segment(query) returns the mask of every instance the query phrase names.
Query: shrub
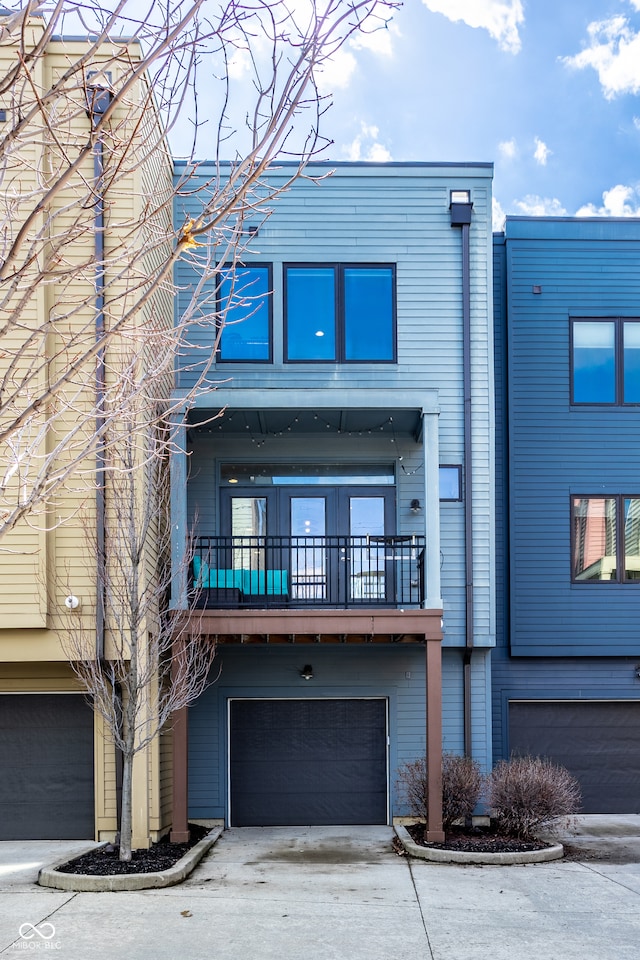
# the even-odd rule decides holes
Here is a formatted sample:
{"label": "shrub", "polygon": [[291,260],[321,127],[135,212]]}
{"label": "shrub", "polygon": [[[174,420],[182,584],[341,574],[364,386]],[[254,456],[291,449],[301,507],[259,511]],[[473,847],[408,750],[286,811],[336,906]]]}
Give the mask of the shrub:
{"label": "shrub", "polygon": [[[456,820],[469,818],[478,802],[483,784],[483,779],[478,763],[470,758],[446,753],[442,757],[443,803],[443,828],[448,830]],[[427,763],[425,757],[401,765],[398,774],[398,786],[400,794],[406,802],[411,816],[428,821],[427,774]]]}
{"label": "shrub", "polygon": [[443,825],[446,830],[458,819],[468,820],[472,815],[473,811],[477,805],[484,785],[484,779],[477,761],[465,756],[460,756],[445,752],[442,763],[443,799]]}
{"label": "shrub", "polygon": [[524,839],[531,839],[535,830],[543,826],[548,826],[555,818],[574,815],[580,807],[581,796],[578,782],[566,769],[546,759],[528,756],[512,758],[498,763],[487,779],[487,800],[491,815],[500,829],[509,834]]}

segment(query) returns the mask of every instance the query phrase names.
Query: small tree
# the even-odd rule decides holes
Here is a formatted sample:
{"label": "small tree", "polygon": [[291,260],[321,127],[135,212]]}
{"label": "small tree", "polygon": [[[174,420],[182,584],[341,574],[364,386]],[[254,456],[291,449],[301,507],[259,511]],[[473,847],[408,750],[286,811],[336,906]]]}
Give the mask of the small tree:
{"label": "small tree", "polygon": [[169,724],[174,713],[193,702],[207,686],[216,647],[197,633],[190,632],[169,612],[168,603],[172,571],[170,565],[170,521],[165,438],[158,437],[153,423],[144,431],[131,431],[123,421],[110,430],[119,434],[109,445],[110,481],[107,490],[104,552],[94,552],[90,559],[101,567],[103,617],[105,628],[105,656],[95,657],[95,633],[73,611],[68,615],[65,652],[93,707],[102,718],[107,735],[121,755],[123,764],[120,839],[120,860],[132,859],[132,775],[134,758]]}
{"label": "small tree", "polygon": [[507,761],[500,761],[494,768],[487,779],[487,802],[492,816],[503,832],[525,839],[532,839],[537,829],[550,825],[556,818],[571,816],[579,811],[581,796],[579,783],[566,769],[545,758],[525,756],[527,757],[513,757]]}

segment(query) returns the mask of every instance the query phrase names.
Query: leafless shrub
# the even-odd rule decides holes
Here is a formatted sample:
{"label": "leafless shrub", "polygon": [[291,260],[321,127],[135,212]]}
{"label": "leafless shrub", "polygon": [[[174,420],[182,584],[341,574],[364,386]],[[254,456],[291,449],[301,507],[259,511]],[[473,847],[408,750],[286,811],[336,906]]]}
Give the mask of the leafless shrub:
{"label": "leafless shrub", "polygon": [[443,826],[447,829],[457,820],[470,818],[477,804],[481,794],[484,780],[478,762],[469,757],[445,753],[442,762],[443,786]]}
{"label": "leafless shrub", "polygon": [[529,840],[540,827],[551,825],[556,818],[574,815],[580,807],[581,795],[578,782],[566,769],[545,758],[525,756],[499,762],[487,779],[487,800],[491,815],[505,833]]}
{"label": "leafless shrub", "polygon": [[[469,818],[477,804],[483,787],[483,778],[478,763],[471,758],[444,752],[442,760],[443,828],[449,830],[455,821]],[[398,770],[398,784],[399,792],[406,802],[411,815],[428,821],[428,791],[427,762],[425,758],[421,758],[404,764]]]}
{"label": "leafless shrub", "polygon": [[428,789],[427,766],[426,758],[422,757],[415,760],[406,762],[399,767],[397,785],[399,796],[405,801],[410,816],[426,821],[428,816]]}

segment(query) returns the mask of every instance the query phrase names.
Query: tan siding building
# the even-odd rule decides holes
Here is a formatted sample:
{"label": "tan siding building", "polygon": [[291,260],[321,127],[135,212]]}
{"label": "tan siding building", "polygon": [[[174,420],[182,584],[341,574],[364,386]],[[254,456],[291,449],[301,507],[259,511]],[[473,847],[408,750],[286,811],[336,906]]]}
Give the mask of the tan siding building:
{"label": "tan siding building", "polygon": [[[172,328],[173,316],[171,274],[165,270],[172,251],[172,166],[144,73],[130,83],[142,56],[137,43],[122,41],[97,46],[75,40],[51,39],[43,46],[44,22],[35,16],[21,38],[18,31],[0,38],[0,72],[13,83],[5,87],[1,104],[0,209],[3,230],[0,272],[0,753],[4,787],[0,787],[0,839],[113,837],[117,831],[118,757],[100,718],[94,715],[68,662],[71,638],[81,636],[89,657],[98,655],[102,645],[96,543],[99,514],[100,448],[94,437],[100,429],[100,355],[95,346],[102,338],[106,419],[122,397],[117,388],[121,370],[142,377],[154,361],[154,340],[147,331]],[[142,751],[135,762],[134,845],[146,846],[170,827],[170,736]],[[171,367],[167,365],[154,385],[155,395],[170,395]],[[153,530],[147,548],[146,578],[155,576]],[[113,100],[93,101],[93,117],[86,101],[113,90]],[[95,119],[106,104],[114,104],[99,130]],[[110,654],[108,621],[105,654]]]}

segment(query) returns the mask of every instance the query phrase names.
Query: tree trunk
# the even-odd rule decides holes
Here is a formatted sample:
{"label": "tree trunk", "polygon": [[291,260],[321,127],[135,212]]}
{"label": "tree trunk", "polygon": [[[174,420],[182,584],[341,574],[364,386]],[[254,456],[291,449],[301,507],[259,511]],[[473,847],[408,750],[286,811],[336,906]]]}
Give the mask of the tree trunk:
{"label": "tree trunk", "polygon": [[119,860],[130,862],[132,855],[132,785],[133,753],[126,750],[123,754],[123,765],[121,811],[120,849]]}

